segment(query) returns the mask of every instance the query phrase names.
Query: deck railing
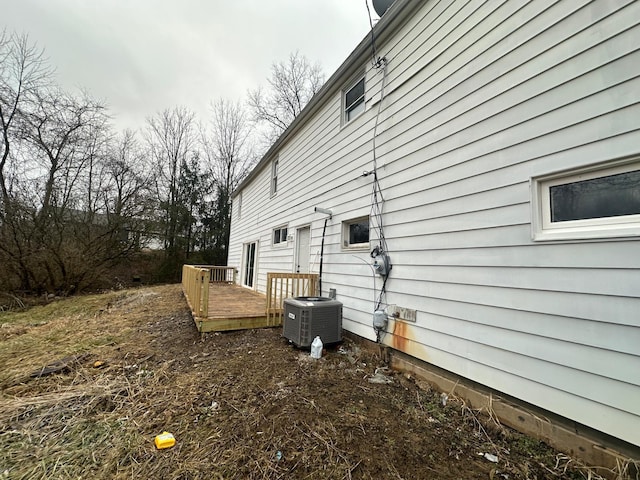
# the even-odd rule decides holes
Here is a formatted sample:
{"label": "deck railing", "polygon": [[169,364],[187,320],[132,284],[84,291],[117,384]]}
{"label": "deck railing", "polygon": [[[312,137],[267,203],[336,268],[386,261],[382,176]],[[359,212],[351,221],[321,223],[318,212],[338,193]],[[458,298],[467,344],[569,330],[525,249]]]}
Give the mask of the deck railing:
{"label": "deck railing", "polygon": [[182,274],[182,284],[184,292],[194,317],[199,318],[204,318],[208,317],[209,285],[211,268],[189,265],[183,265]]}
{"label": "deck railing", "polygon": [[237,271],[235,267],[222,266],[202,265],[194,265],[194,267],[204,269],[208,269],[210,273],[209,279],[210,283],[229,283],[231,284],[236,283],[236,279]]}
{"label": "deck railing", "polygon": [[286,298],[302,296],[318,296],[318,274],[288,273],[272,273],[267,273],[267,304],[266,308],[267,322],[270,326],[274,326],[281,325],[284,311],[283,303]]}

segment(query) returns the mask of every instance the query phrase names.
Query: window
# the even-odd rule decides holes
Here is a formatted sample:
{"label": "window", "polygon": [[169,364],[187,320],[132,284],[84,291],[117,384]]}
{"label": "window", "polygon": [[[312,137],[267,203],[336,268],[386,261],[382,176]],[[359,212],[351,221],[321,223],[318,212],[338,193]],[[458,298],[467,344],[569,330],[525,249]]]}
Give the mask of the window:
{"label": "window", "polygon": [[280,160],[276,159],[272,162],[271,179],[271,196],[272,196],[276,195],[278,186],[278,175],[279,161]]}
{"label": "window", "polygon": [[343,248],[369,248],[369,217],[363,217],[352,220],[343,222]]}
{"label": "window", "polygon": [[280,227],[273,230],[273,243],[274,247],[276,245],[285,243],[286,245],[287,239],[287,228],[285,225],[284,227]]}
{"label": "window", "polygon": [[533,239],[539,240],[587,239],[596,238],[633,236],[640,235],[640,161],[613,164],[576,170],[559,174],[532,179],[533,207]]}
{"label": "window", "polygon": [[363,76],[353,85],[344,92],[344,123],[347,123],[357,116],[365,110],[365,78]]}

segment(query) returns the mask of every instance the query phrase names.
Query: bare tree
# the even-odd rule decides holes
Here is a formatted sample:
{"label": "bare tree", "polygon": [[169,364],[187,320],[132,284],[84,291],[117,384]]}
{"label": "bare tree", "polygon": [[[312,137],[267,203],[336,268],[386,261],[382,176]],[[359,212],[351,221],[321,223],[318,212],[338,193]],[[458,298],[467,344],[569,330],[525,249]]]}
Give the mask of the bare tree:
{"label": "bare tree", "polygon": [[90,264],[95,272],[105,271],[139,249],[149,231],[148,213],[151,208],[150,199],[150,181],[152,176],[144,155],[132,131],[126,129],[120,136],[106,135],[103,149],[99,149],[99,154],[95,154],[96,146],[101,144],[94,140],[89,147],[92,157],[86,168],[88,179],[84,182],[89,192],[88,197],[94,199],[83,205],[82,215],[85,221],[75,226],[74,233],[79,233],[77,242],[81,247],[83,252],[88,252],[91,256]]}
{"label": "bare tree", "polygon": [[9,34],[4,30],[0,34],[0,130],[2,137],[2,141],[0,145],[0,185],[2,205],[0,209],[0,219],[3,218],[5,210],[9,204],[9,188],[6,169],[10,154],[12,142],[17,138],[16,125],[20,119],[21,113],[29,109],[30,103],[38,93],[48,82],[53,74],[43,55],[43,51],[30,44],[26,35]]}
{"label": "bare tree", "polygon": [[201,129],[201,139],[204,152],[215,182],[227,191],[231,192],[244,178],[255,163],[255,155],[252,140],[253,129],[240,102],[233,103],[223,99],[219,99],[211,103],[210,107],[211,115],[207,130]]}
{"label": "bare tree", "polygon": [[112,252],[113,240],[117,235],[103,218],[99,218],[91,207],[92,194],[97,186],[92,177],[94,168],[102,159],[102,152],[108,129],[104,107],[86,95],[72,95],[52,87],[34,92],[28,110],[20,112],[19,127],[12,133],[20,140],[18,152],[12,152],[25,168],[9,194],[12,207],[10,215],[6,215],[0,229],[2,237],[0,250],[7,269],[20,279],[20,288],[25,289],[72,292],[87,284]]}
{"label": "bare tree", "polygon": [[185,108],[178,107],[171,110],[168,109],[147,120],[146,139],[154,162],[157,175],[156,181],[157,193],[162,213],[163,232],[165,248],[168,256],[174,255],[178,247],[179,239],[178,225],[179,221],[179,182],[182,166],[186,163],[193,152],[195,137],[195,131],[194,114]]}
{"label": "bare tree", "polygon": [[147,159],[146,152],[141,148],[134,131],[127,129],[119,135],[110,138],[104,161],[98,166],[95,196],[96,202],[95,210],[106,218],[106,222],[113,232],[117,230],[118,244],[114,246],[113,258],[126,256],[130,253],[144,246],[156,233],[152,219],[154,208],[152,200],[153,171]]}
{"label": "bare tree", "polygon": [[80,286],[102,258],[94,249],[103,243],[105,226],[96,220],[94,213],[87,204],[87,192],[86,175],[93,163],[96,152],[96,144],[103,135],[106,128],[106,116],[103,106],[85,94],[74,96],[53,87],[39,94],[31,111],[24,115],[22,137],[28,147],[26,152],[34,175],[31,182],[40,194],[33,197],[31,208],[33,212],[30,223],[25,217],[20,219],[23,227],[32,225],[32,234],[22,242],[28,256],[28,265],[37,287],[72,292]]}
{"label": "bare tree", "polygon": [[73,202],[78,200],[79,182],[85,169],[92,157],[92,149],[96,133],[106,128],[107,119],[104,106],[87,95],[75,96],[57,89],[52,88],[38,95],[37,102],[32,111],[25,115],[25,127],[22,133],[23,139],[31,145],[30,157],[37,163],[33,167],[42,172],[43,180],[41,187],[40,209],[39,216],[43,217],[52,214],[51,208],[55,207],[57,212],[63,212],[67,208],[79,206]]}
{"label": "bare tree", "polygon": [[213,256],[216,262],[226,262],[227,256],[230,227],[230,203],[231,193],[246,176],[255,163],[256,158],[252,141],[253,130],[243,107],[239,102],[233,103],[222,99],[212,102],[210,110],[211,114],[207,129],[201,128],[201,137],[202,147],[213,182],[214,189],[212,202],[207,223],[213,252]]}
{"label": "bare tree", "polygon": [[248,103],[252,111],[254,120],[269,126],[267,138],[270,144],[285,130],[322,86],[324,82],[324,76],[321,67],[318,63],[313,64],[303,55],[296,51],[290,54],[287,60],[272,64],[272,70],[271,77],[267,79],[268,87],[249,91]]}
{"label": "bare tree", "polygon": [[[115,138],[111,132],[105,107],[85,93],[71,94],[58,88],[51,79],[53,73],[41,51],[29,42],[27,37],[0,31],[0,288],[71,293],[91,284],[108,269],[136,250],[140,236],[148,233],[152,215],[161,207],[167,245],[173,249],[186,227],[189,245],[195,223],[193,213],[199,209],[188,202],[205,189],[206,182],[194,149],[196,139],[192,114],[183,109],[168,110],[149,120],[147,135],[150,151],[143,151],[131,131]],[[157,188],[153,195],[149,184],[152,178]]]}
{"label": "bare tree", "polygon": [[141,148],[136,138],[134,131],[127,129],[118,136],[111,142],[107,160],[101,175],[106,178],[107,186],[101,191],[102,203],[107,214],[119,217],[138,219],[144,218],[148,209],[148,190],[151,184],[152,175],[150,167],[147,163],[145,153]]}

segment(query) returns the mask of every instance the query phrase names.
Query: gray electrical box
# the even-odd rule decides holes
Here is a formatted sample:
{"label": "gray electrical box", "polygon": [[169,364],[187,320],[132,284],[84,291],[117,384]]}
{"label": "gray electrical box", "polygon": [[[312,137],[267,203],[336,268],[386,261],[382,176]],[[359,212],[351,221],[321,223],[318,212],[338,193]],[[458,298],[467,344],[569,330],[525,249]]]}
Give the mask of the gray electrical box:
{"label": "gray electrical box", "polygon": [[299,347],[309,347],[316,335],[320,337],[324,345],[342,341],[342,303],[328,297],[296,297],[284,299],[283,336]]}

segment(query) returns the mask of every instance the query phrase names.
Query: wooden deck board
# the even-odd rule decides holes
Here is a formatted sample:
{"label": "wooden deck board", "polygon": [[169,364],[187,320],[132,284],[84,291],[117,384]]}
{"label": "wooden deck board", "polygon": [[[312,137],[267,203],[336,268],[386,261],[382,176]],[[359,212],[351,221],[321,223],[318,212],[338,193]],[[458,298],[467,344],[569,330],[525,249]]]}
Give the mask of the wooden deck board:
{"label": "wooden deck board", "polygon": [[282,325],[284,309],[283,305],[284,299],[293,296],[317,295],[318,274],[311,274],[272,272],[267,274],[267,295],[262,294],[235,284],[236,275],[233,268],[227,267],[200,265],[183,265],[182,287],[199,332],[206,332],[270,327]]}
{"label": "wooden deck board", "polygon": [[209,318],[237,318],[265,315],[266,307],[266,296],[255,291],[236,285],[211,283],[209,289]]}
{"label": "wooden deck board", "polygon": [[266,315],[266,296],[235,284],[211,283],[209,287],[208,318],[199,317],[194,319],[200,332],[224,331],[275,326],[269,324]]}

